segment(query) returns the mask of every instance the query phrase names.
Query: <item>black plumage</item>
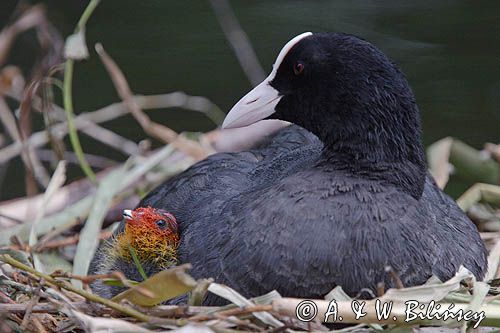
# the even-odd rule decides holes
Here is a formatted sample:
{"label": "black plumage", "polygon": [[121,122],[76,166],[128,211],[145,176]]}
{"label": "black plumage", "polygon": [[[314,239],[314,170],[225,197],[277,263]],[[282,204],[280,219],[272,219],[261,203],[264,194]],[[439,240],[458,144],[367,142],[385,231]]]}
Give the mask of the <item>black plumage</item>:
{"label": "black plumage", "polygon": [[[160,186],[138,204],[162,208],[175,215],[180,226],[181,242],[178,250],[180,261],[193,263],[192,275],[198,278],[211,276],[250,297],[276,289],[284,296],[321,297],[340,284],[347,293],[354,296],[365,290],[375,292],[377,283],[384,282],[386,288],[394,286],[394,282],[384,269],[391,266],[406,287],[421,284],[434,274],[443,280],[451,278],[462,264],[481,279],[486,270],[486,251],[475,226],[451,199],[440,190],[427,172],[421,139],[419,115],[414,96],[403,74],[383,53],[369,43],[354,36],[335,33],[303,34],[281,52],[271,76],[235,106],[226,119],[225,127],[242,126],[266,117],[290,121],[317,135],[295,126],[284,129],[263,145],[249,152],[213,155]],[[219,303],[218,299],[210,295],[206,304]],[[361,297],[371,297],[366,291]]]}

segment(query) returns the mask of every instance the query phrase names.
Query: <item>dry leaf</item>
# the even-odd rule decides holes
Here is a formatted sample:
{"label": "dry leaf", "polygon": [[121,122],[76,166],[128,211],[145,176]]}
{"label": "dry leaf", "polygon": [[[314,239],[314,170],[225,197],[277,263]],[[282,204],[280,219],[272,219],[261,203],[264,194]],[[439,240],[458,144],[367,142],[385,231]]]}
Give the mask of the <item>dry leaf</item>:
{"label": "dry leaf", "polygon": [[[180,266],[174,267],[160,272],[150,277],[133,288],[131,288],[119,294],[112,298],[113,301],[119,302],[125,299],[139,306],[153,306],[189,292],[198,284],[196,282],[192,277],[185,272],[192,267],[188,263]],[[147,292],[149,292],[155,297],[149,297]]]}
{"label": "dry leaf", "polygon": [[449,137],[446,137],[434,143],[427,148],[427,156],[429,169],[437,184],[442,190],[448,182],[451,168],[451,166],[449,162],[451,147],[453,143],[453,138]]}
{"label": "dry leaf", "polygon": [[81,60],[89,58],[89,54],[85,39],[85,34],[83,30],[79,32],[71,35],[67,37],[64,49],[64,55],[66,59]]}
{"label": "dry leaf", "polygon": [[467,278],[473,278],[474,276],[471,272],[464,267],[461,266],[455,276],[449,280],[443,283],[434,277],[431,277],[428,282],[420,286],[398,289],[391,288],[379,299],[383,300],[387,300],[400,302],[404,303],[408,300],[416,300],[424,303],[432,301],[439,301],[446,297],[450,292],[458,290],[460,287],[460,282]]}

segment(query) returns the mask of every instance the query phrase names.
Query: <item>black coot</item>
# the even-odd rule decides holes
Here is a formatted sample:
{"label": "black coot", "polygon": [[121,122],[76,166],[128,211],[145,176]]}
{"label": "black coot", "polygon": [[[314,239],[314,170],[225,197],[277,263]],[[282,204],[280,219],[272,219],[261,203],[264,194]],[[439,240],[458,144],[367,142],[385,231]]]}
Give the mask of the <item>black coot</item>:
{"label": "black coot", "polygon": [[[250,297],[276,289],[284,296],[305,297],[321,297],[339,284],[349,295],[358,295],[363,289],[375,292],[378,282],[384,282],[387,289],[395,285],[384,269],[391,266],[406,287],[421,284],[434,274],[443,280],[451,278],[462,264],[481,279],[486,269],[486,251],[475,226],[448,196],[439,189],[427,172],[421,138],[419,115],[414,96],[403,74],[384,54],[368,42],[353,36],[339,33],[305,33],[294,38],[282,49],[268,78],[239,101],[226,117],[223,128],[246,126],[262,119],[280,119],[294,123],[315,134],[320,141],[306,131],[293,126],[281,131],[262,148],[244,153],[214,155],[160,186],[145,198],[139,205],[162,208],[174,214],[180,226],[179,260],[193,264],[192,274],[196,277],[213,277]],[[206,303],[218,303],[219,299],[210,297]]]}

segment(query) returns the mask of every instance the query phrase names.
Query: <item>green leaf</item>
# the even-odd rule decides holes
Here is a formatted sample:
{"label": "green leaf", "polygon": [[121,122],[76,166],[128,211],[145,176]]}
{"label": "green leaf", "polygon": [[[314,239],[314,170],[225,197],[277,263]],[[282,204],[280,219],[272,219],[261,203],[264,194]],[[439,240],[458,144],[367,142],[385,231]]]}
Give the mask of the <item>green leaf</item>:
{"label": "green leaf", "polygon": [[134,248],[130,245],[128,247],[129,251],[134,263],[140,274],[143,279],[143,280],[147,280],[148,277],[145,272],[137,256],[137,254]]}
{"label": "green leaf", "polygon": [[0,249],[0,254],[5,254],[9,255],[16,260],[30,267],[34,267],[30,261],[27,253],[23,251],[11,249]]}
{"label": "green leaf", "polygon": [[[126,287],[121,280],[114,279],[110,278],[100,280],[105,284],[111,286],[122,287]],[[133,285],[134,286],[139,284],[140,282],[135,281],[131,280],[127,280],[127,284],[129,285]]]}
{"label": "green leaf", "polygon": [[55,251],[39,253],[37,255],[40,261],[44,268],[46,273],[51,273],[57,271],[70,272],[72,269],[72,265],[59,254]]}

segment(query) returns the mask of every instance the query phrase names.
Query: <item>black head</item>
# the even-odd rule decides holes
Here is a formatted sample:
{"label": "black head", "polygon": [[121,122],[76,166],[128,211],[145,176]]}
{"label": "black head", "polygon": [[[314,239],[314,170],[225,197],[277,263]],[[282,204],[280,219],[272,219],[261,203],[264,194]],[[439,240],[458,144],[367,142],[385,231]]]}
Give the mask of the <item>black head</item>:
{"label": "black head", "polygon": [[325,152],[352,165],[375,167],[397,163],[408,164],[408,168],[417,171],[419,176],[411,174],[410,178],[417,177],[418,187],[422,187],[426,169],[421,141],[419,114],[412,91],[403,74],[387,56],[370,43],[355,36],[339,33],[306,33],[293,38],[281,51],[270,76],[235,105],[226,118],[223,128],[245,126],[262,119],[280,119],[297,124],[316,134],[325,143]]}

